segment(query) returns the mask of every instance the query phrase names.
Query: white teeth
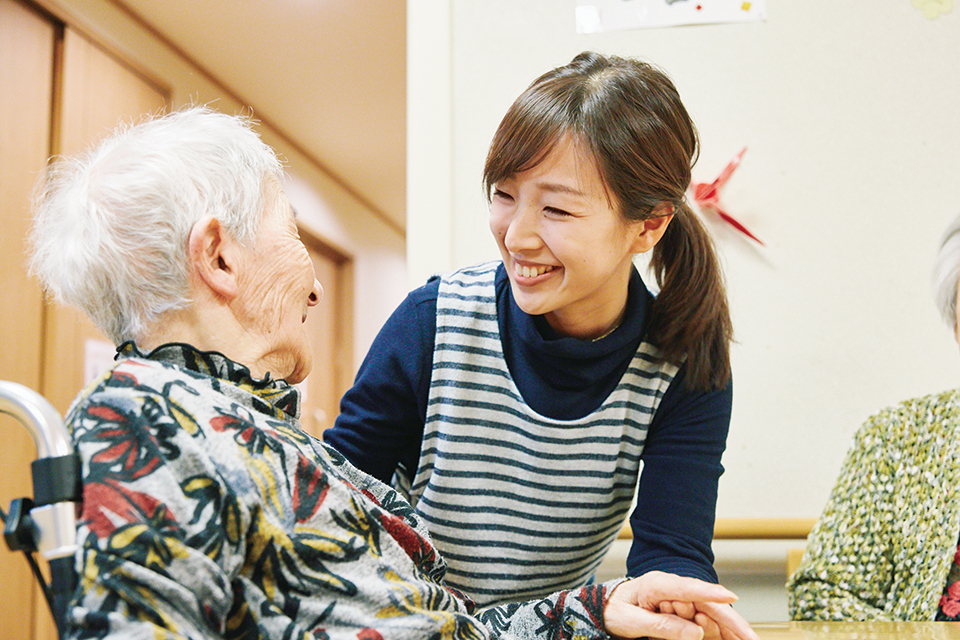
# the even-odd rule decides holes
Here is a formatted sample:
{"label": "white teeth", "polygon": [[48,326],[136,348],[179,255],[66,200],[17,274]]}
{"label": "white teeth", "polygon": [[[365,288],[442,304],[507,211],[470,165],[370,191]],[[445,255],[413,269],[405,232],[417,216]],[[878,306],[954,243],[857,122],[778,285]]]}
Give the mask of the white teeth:
{"label": "white teeth", "polygon": [[515,264],[515,271],[516,275],[527,278],[539,276],[549,271],[551,271],[556,267],[550,266],[546,266],[532,267]]}

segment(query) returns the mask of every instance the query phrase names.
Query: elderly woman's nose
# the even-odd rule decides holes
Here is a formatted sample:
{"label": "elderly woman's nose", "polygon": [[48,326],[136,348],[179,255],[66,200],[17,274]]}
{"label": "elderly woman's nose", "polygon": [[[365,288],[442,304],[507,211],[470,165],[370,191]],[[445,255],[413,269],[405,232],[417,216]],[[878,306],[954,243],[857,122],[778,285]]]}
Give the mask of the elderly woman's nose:
{"label": "elderly woman's nose", "polygon": [[317,305],[321,301],[323,294],[323,289],[318,280],[314,279],[313,287],[308,299],[308,305],[313,306]]}

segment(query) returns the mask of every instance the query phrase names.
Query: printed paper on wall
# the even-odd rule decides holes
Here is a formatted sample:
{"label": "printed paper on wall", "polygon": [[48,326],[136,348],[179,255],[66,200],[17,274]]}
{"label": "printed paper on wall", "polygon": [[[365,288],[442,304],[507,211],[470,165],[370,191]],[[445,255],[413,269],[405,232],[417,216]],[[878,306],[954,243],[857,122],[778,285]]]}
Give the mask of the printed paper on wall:
{"label": "printed paper on wall", "polygon": [[765,0],[578,0],[576,8],[576,24],[578,33],[582,33],[677,26],[682,25],[752,22],[766,20]]}

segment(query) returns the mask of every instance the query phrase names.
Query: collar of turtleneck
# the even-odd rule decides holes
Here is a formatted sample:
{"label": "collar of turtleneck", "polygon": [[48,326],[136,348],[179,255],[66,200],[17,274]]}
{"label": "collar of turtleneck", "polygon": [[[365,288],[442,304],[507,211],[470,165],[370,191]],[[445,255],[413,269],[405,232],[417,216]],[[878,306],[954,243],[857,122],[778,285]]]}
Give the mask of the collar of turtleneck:
{"label": "collar of turtleneck", "polygon": [[[170,343],[162,345],[146,353],[142,352],[131,340],[120,345],[117,349],[117,358],[141,358],[177,367],[200,375],[207,376],[226,382],[254,396],[267,404],[271,412],[281,411],[291,417],[298,419],[300,398],[298,389],[284,380],[271,379],[269,372],[261,379],[254,378],[248,367],[231,360],[221,353],[213,351],[201,351],[185,343]],[[254,407],[263,410],[268,407]]]}

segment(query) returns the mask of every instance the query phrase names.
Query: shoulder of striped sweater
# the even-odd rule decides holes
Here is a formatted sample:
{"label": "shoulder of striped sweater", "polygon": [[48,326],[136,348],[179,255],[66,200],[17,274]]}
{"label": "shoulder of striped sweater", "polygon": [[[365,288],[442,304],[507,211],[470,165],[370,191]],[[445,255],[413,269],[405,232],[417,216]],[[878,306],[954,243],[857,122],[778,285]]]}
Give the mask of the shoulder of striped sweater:
{"label": "shoulder of striped sweater", "polygon": [[463,268],[451,274],[451,277],[455,276],[468,277],[474,277],[485,276],[491,272],[496,270],[501,263],[499,260],[495,260],[478,264]]}

